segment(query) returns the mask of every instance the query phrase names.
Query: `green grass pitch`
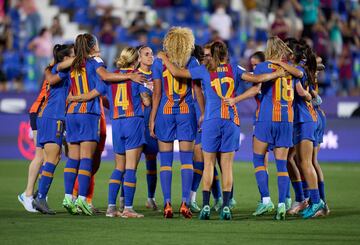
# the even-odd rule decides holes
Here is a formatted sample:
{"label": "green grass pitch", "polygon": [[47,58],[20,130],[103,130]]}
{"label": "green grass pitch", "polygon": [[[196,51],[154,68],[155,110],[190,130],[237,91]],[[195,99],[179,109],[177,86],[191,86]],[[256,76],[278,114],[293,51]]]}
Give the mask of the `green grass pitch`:
{"label": "green grass pitch", "polygon": [[[236,163],[234,167],[235,197],[238,204],[233,213],[234,219],[230,221],[220,221],[217,214],[213,213],[210,221],[199,221],[196,216],[191,220],[185,220],[176,214],[172,220],[163,220],[161,213],[146,210],[144,206],[146,198],[146,182],[144,162],[139,165],[137,188],[135,199],[135,209],[145,214],[145,219],[135,219],[107,218],[104,214],[93,217],[79,216],[69,216],[61,206],[63,195],[63,161],[59,164],[49,195],[49,205],[57,211],[56,216],[49,216],[27,213],[18,201],[16,196],[25,189],[28,162],[24,161],[12,161],[0,160],[0,244],[113,244],[222,244],[360,244],[360,164],[323,164],[328,203],[332,212],[330,216],[309,220],[303,220],[298,217],[287,217],[286,221],[273,221],[273,214],[255,218],[251,216],[259,198],[251,163]],[[94,204],[103,210],[107,208],[107,182],[114,165],[104,161],[96,177],[96,183]],[[175,211],[179,208],[181,190],[179,164],[175,163],[172,188],[173,204]],[[277,200],[277,193],[275,167],[271,163],[270,170],[270,188],[274,204]],[[160,206],[162,205],[161,188],[158,182],[156,197]],[[198,202],[201,203],[201,192],[198,191]]]}

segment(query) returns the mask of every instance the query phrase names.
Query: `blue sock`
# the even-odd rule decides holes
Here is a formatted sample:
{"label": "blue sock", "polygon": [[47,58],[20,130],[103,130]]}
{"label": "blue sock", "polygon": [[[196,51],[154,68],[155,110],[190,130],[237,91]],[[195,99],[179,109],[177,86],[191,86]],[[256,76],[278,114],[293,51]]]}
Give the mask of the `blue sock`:
{"label": "blue sock", "polygon": [[[122,198],[124,198],[124,185],[121,185],[121,189],[120,196]],[[121,179],[121,183],[124,183],[124,172]]]}
{"label": "blue sock", "polygon": [[204,162],[193,162],[193,179],[192,184],[191,191],[195,192],[197,191],[200,184],[204,168]]}
{"label": "blue sock", "polygon": [[292,185],[295,193],[295,201],[297,202],[301,202],[305,200],[303,199],[305,199],[301,181],[292,181]]}
{"label": "blue sock", "polygon": [[42,171],[44,167],[45,163],[43,163],[40,167],[38,174],[38,191],[39,189],[40,183]]}
{"label": "blue sock", "polygon": [[305,198],[309,198],[310,197],[308,187],[306,180],[302,180],[302,186],[304,194],[304,196]]}
{"label": "blue sock", "polygon": [[223,206],[221,207],[229,206],[230,200],[231,192],[223,191]]}
{"label": "blue sock", "polygon": [[325,203],[326,201],[325,196],[325,192],[324,183],[325,182],[322,181],[318,182],[318,185],[320,197]]}
{"label": "blue sock", "polygon": [[121,180],[123,176],[123,172],[118,169],[114,169],[111,176],[109,181],[108,198],[108,205],[116,205],[116,199],[120,188],[121,182],[122,184]]}
{"label": "blue sock", "polygon": [[286,196],[287,200],[289,198],[291,198],[291,193],[290,188],[291,182],[290,184],[290,179],[289,179],[287,187]]}
{"label": "blue sock", "polygon": [[233,183],[230,193],[230,199],[234,198],[233,197],[234,189],[234,185]]}
{"label": "blue sock", "polygon": [[316,204],[320,202],[320,200],[319,189],[309,189],[310,199],[311,203]]}
{"label": "blue sock", "polygon": [[51,184],[53,179],[53,175],[55,171],[56,167],[56,164],[48,162],[46,162],[43,168],[42,172],[42,176],[39,183],[38,198],[41,199],[45,199],[49,190]]}
{"label": "blue sock", "polygon": [[264,162],[265,155],[261,155],[254,153],[253,154],[253,163],[255,170],[255,175],[259,191],[262,198],[264,197],[268,197],[270,196],[269,192],[268,183],[268,174],[265,167]]}
{"label": "blue sock", "polygon": [[180,151],[181,172],[182,184],[182,202],[189,204],[190,200],[190,196],[191,188],[193,180],[193,166],[192,162],[193,156],[193,152],[188,152]]}
{"label": "blue sock", "polygon": [[203,208],[205,205],[209,205],[210,195],[210,191],[204,191],[202,192],[203,194]]}
{"label": "blue sock", "polygon": [[124,187],[125,207],[132,207],[133,205],[133,201],[135,193],[136,187],[136,170],[134,169],[126,169],[125,172],[124,177],[124,181],[123,185]]}
{"label": "blue sock", "polygon": [[157,180],[157,164],[156,159],[152,160],[146,160],[146,165],[147,173],[146,175],[147,179],[148,197],[149,198],[154,198],[156,188]]}
{"label": "blue sock", "polygon": [[80,159],[80,164],[78,174],[78,179],[79,185],[78,194],[79,196],[86,197],[88,193],[89,186],[92,172],[92,159],[84,158],[82,159]]}
{"label": "blue sock", "polygon": [[218,200],[217,199],[221,198],[221,186],[218,174],[217,168],[215,166],[214,169],[214,177],[212,187],[212,192],[214,199]]}
{"label": "blue sock", "polygon": [[172,173],[173,153],[174,152],[160,152],[160,179],[164,200],[164,205],[168,202],[172,203],[171,202],[171,193]]}
{"label": "blue sock", "polygon": [[287,168],[287,160],[281,160],[277,159],[275,160],[276,164],[278,177],[278,181],[279,203],[285,203],[286,196],[288,187],[289,187],[289,178]]}
{"label": "blue sock", "polygon": [[69,194],[72,195],[75,181],[78,173],[78,170],[80,161],[69,158],[67,162],[66,163],[64,170],[64,180],[65,194]]}

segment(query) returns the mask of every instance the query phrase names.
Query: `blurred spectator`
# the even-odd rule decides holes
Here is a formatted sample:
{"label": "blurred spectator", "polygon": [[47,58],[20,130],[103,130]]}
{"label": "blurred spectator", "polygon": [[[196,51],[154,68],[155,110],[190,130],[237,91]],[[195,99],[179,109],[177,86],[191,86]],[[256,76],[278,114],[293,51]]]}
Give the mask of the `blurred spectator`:
{"label": "blurred spectator", "polygon": [[270,31],[273,36],[277,36],[281,39],[284,40],[288,37],[289,27],[285,21],[284,17],[284,13],[282,9],[277,9],[275,16],[275,19],[271,26],[271,30]]}
{"label": "blurred spectator", "polygon": [[313,39],[313,31],[312,29],[315,23],[317,23],[318,19],[318,15],[320,2],[319,0],[299,0],[301,1],[295,0],[291,0],[295,8],[298,12],[301,12],[302,19],[304,27],[303,33],[303,37],[307,37],[311,39]]}
{"label": "blurred spectator", "polygon": [[349,21],[348,19],[351,34],[352,38],[352,42],[356,47],[359,51],[360,47],[360,8],[357,9],[352,11],[349,17]]}
{"label": "blurred spectator", "polygon": [[351,93],[354,88],[355,84],[353,79],[352,70],[353,61],[352,56],[350,51],[350,47],[347,43],[344,47],[338,61],[339,73],[340,91],[340,95],[351,95]]}
{"label": "blurred spectator", "polygon": [[140,35],[147,34],[150,29],[150,27],[147,23],[145,17],[146,17],[146,13],[142,11],[140,11],[137,16],[133,21],[130,26],[128,30],[128,32],[136,38],[138,38]]}
{"label": "blurred spectator", "polygon": [[103,16],[105,12],[112,9],[113,5],[113,1],[111,0],[96,0],[95,6],[96,8],[96,14],[99,16]]}
{"label": "blurred spectator", "polygon": [[105,22],[104,22],[102,27],[99,33],[100,46],[101,52],[101,56],[104,57],[105,63],[111,71],[114,67],[114,63],[116,55],[116,36],[115,27],[112,22],[109,20]]}
{"label": "blurred spectator", "polygon": [[20,7],[21,11],[23,11],[26,16],[25,22],[25,26],[26,34],[28,39],[31,39],[39,33],[41,26],[41,18],[39,14],[34,0],[20,0]]}
{"label": "blurred spectator", "polygon": [[42,28],[38,36],[33,39],[28,46],[29,50],[33,51],[36,59],[35,60],[35,67],[36,65],[35,74],[35,79],[38,83],[38,85],[41,85],[43,73],[45,69],[48,65],[50,62],[52,55],[52,37],[50,31],[46,28]]}
{"label": "blurred spectator", "polygon": [[291,1],[285,1],[282,6],[284,12],[286,17],[287,24],[288,24],[290,28],[288,37],[294,37],[298,39],[300,39],[303,31],[303,24],[301,18],[299,18],[294,7],[291,3]]}
{"label": "blurred spectator", "polygon": [[330,44],[329,35],[326,25],[326,21],[323,17],[318,19],[320,20],[315,24],[313,28],[314,34],[314,50],[316,51],[317,55],[321,57],[322,59],[323,64],[325,65],[327,64],[329,48]]}
{"label": "blurred spectator", "polygon": [[328,28],[331,44],[331,52],[333,56],[337,56],[341,54],[342,50],[343,42],[341,28],[342,28],[342,24],[340,18],[337,14],[338,13],[333,12],[330,19],[328,23]]}
{"label": "blurred spectator", "polygon": [[150,42],[150,45],[154,52],[155,52],[160,49],[161,49],[162,43],[162,41],[166,33],[166,31],[163,27],[163,23],[161,19],[159,18],[157,18],[157,19],[154,26],[151,28],[148,34],[148,38]]}
{"label": "blurred spectator", "polygon": [[59,16],[58,15],[53,18],[52,26],[51,24],[50,30],[52,35],[53,40],[53,44],[62,44],[64,42],[63,37],[63,27],[61,25]]}
{"label": "blurred spectator", "polygon": [[0,41],[4,46],[7,49],[11,49],[13,46],[13,33],[11,27],[11,21],[9,17],[7,16],[4,17],[4,18],[0,20]]}
{"label": "blurred spectator", "polygon": [[5,73],[5,71],[3,69],[3,52],[5,48],[5,43],[2,41],[0,41],[0,92],[5,92],[7,89],[7,79]]}
{"label": "blurred spectator", "polygon": [[225,5],[219,3],[216,7],[215,12],[210,16],[209,25],[210,28],[218,32],[220,37],[227,45],[229,48],[229,41],[231,37],[232,26],[231,17],[227,14],[225,9]]}

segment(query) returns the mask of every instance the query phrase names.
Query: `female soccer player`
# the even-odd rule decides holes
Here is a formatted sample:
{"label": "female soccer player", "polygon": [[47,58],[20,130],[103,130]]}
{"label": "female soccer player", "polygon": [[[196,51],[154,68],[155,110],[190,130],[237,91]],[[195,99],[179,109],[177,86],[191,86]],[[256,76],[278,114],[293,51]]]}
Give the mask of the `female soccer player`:
{"label": "female soccer player", "polygon": [[[253,72],[255,69],[257,64],[261,63],[265,61],[265,55],[262,51],[258,51],[256,52],[250,56],[250,62],[252,70]],[[258,115],[260,107],[261,97],[261,93],[259,93],[254,96],[257,106],[254,117],[253,125],[254,123],[253,130],[254,132],[255,126],[255,125]],[[268,179],[268,151],[267,151],[264,158],[264,166],[266,170],[266,175],[267,175],[266,179]],[[259,189],[260,195],[260,201],[262,201],[262,194]],[[259,88],[260,90],[261,85],[262,84],[254,84],[254,86],[260,86]],[[254,134],[253,137],[254,139]]]}
{"label": "female soccer player", "polygon": [[[61,73],[60,80],[56,82],[49,80],[44,102],[39,110],[37,122],[38,128],[37,142],[40,147],[44,148],[44,156],[45,162],[41,174],[42,175],[39,184],[39,190],[37,196],[33,201],[33,205],[36,209],[45,214],[55,214],[55,212],[49,208],[46,199],[46,197],[53,179],[53,175],[60,158],[63,135],[63,128],[65,116],[65,107],[66,97],[68,93],[69,83],[68,79],[65,73]],[[57,74],[57,63],[70,58],[74,56],[73,45],[58,45],[60,44],[54,46],[54,66],[49,68],[53,74]]]}
{"label": "female soccer player", "polygon": [[223,206],[219,218],[227,220],[231,219],[231,212],[229,208],[230,195],[233,182],[232,167],[234,151],[238,149],[238,145],[240,133],[240,122],[236,105],[235,104],[241,100],[255,95],[256,87],[250,89],[251,93],[247,91],[242,95],[235,97],[235,93],[242,78],[252,82],[261,82],[273,79],[285,73],[280,71],[260,76],[255,76],[246,72],[240,66],[228,64],[228,52],[225,44],[221,42],[214,42],[211,46],[211,51],[212,59],[206,68],[204,65],[198,67],[186,69],[181,69],[171,63],[164,53],[160,53],[159,56],[163,61],[173,75],[177,77],[189,78],[202,80],[202,84],[205,95],[206,104],[205,109],[204,121],[202,125],[202,147],[205,161],[203,179],[203,207],[200,213],[199,219],[210,219],[210,208],[209,204],[210,190],[213,180],[213,175],[217,152],[220,153],[220,161],[222,172],[223,196]]}
{"label": "female soccer player", "polygon": [[28,173],[27,185],[25,190],[26,191],[17,196],[20,202],[28,212],[37,212],[37,210],[33,208],[32,201],[33,203],[34,187],[37,179],[42,165],[44,156],[43,155],[43,150],[41,147],[37,147],[37,123],[36,123],[38,115],[39,110],[41,106],[44,101],[47,88],[47,82],[48,81],[44,80],[39,94],[35,101],[32,105],[29,112],[30,121],[30,125],[32,130],[33,136],[33,140],[35,148],[35,155],[29,166]]}
{"label": "female soccer player", "polygon": [[[314,108],[317,113],[318,124],[316,132],[315,139],[314,149],[312,161],[317,174],[318,182],[319,194],[321,199],[324,203],[324,208],[318,212],[317,212],[315,216],[328,215],[330,214],[330,210],[326,202],[325,194],[324,179],[324,175],[320,165],[318,161],[318,153],[320,150],[320,145],[323,141],[323,137],[326,126],[326,116],[324,111],[320,107],[321,102],[321,98],[319,99],[314,99],[313,102]],[[324,67],[321,63],[321,59],[317,62],[317,70],[315,78],[315,86],[312,92],[313,97],[318,98],[318,83],[317,78],[318,72],[324,69]]]}
{"label": "female soccer player", "polygon": [[[153,101],[149,124],[150,135],[157,138],[160,152],[160,177],[164,200],[164,218],[173,218],[171,202],[172,165],[173,159],[173,143],[175,139],[179,139],[180,149],[181,172],[182,184],[182,201],[180,209],[180,213],[186,218],[191,218],[192,214],[189,208],[190,194],[193,176],[193,145],[196,133],[197,124],[195,114],[194,103],[192,95],[192,89],[193,85],[191,79],[178,79],[172,75],[160,59],[155,59],[152,70],[154,84]],[[193,67],[199,65],[194,57],[190,58],[194,45],[194,37],[192,31],[187,28],[176,27],[169,30],[165,37],[163,47],[170,60],[175,63],[180,67]],[[195,83],[194,88],[197,98],[203,96],[200,87]]]}
{"label": "female soccer player", "polygon": [[[111,217],[115,217],[120,216],[126,218],[142,218],[144,216],[135,212],[133,208],[133,201],[136,185],[136,171],[137,167],[145,140],[145,130],[143,114],[141,103],[144,103],[145,106],[150,106],[151,100],[144,86],[130,80],[126,80],[115,83],[107,83],[106,89],[110,103],[110,110],[112,121],[113,142],[116,162],[116,165],[109,182],[109,201],[106,216]],[[121,70],[117,71],[124,74],[133,72],[138,61],[138,51],[134,48],[128,47],[122,51],[117,61],[117,67]],[[121,179],[124,174],[124,180],[123,184],[124,188],[125,203],[125,207],[121,215],[116,209],[116,199],[120,186]],[[103,89],[97,87],[89,93],[71,97],[71,101],[87,101],[96,97],[102,93]]]}
{"label": "female soccer player", "polygon": [[[190,208],[192,212],[200,212],[201,209],[198,205],[196,201],[196,193],[198,188],[201,181],[202,176],[204,168],[204,160],[202,151],[201,146],[201,125],[198,125],[195,142],[194,149],[194,158],[193,165],[194,171],[190,197]],[[211,189],[213,194],[215,203],[213,207],[214,211],[219,211],[222,205],[221,188],[217,170],[215,165],[214,170],[214,177],[213,184]],[[201,46],[196,45],[192,55],[202,64],[207,65],[211,58],[210,48],[212,44],[206,44],[203,50]],[[201,97],[199,102],[195,96],[194,107],[195,105],[196,118],[199,123],[200,117],[203,113],[201,113],[200,108],[205,106],[199,106],[199,103],[204,103]]]}
{"label": "female soccer player", "polygon": [[[287,168],[287,160],[288,150],[292,145],[293,123],[293,113],[294,88],[296,85],[296,90],[299,95],[310,100],[311,96],[308,92],[304,90],[300,82],[294,83],[294,79],[289,75],[261,85],[261,90],[262,96],[258,118],[255,125],[253,146],[254,152],[253,159],[255,170],[255,174],[258,185],[263,197],[256,210],[253,215],[259,215],[273,210],[274,206],[270,198],[267,179],[267,175],[264,163],[264,159],[269,145],[273,146],[278,175],[278,179],[279,201],[276,214],[275,219],[280,220],[285,218],[286,211],[285,200],[289,184],[289,180]],[[272,37],[268,39],[265,54],[266,61],[257,65],[254,72],[256,74],[263,74],[279,67],[268,61],[269,59],[280,61],[286,58],[291,51],[284,42],[277,37]],[[288,69],[293,68],[289,65]]]}
{"label": "female soccer player", "polygon": [[[157,140],[150,136],[149,127],[149,121],[151,109],[151,105],[147,106],[144,105],[144,111],[145,133],[145,142],[143,149],[145,156],[146,162],[146,166],[147,174],[146,172],[148,194],[148,198],[146,203],[146,207],[155,210],[159,210],[155,200],[155,194],[157,182],[157,161],[156,161],[158,150]],[[152,74],[151,67],[154,61],[153,50],[149,47],[145,45],[137,47],[139,57],[138,62],[139,64],[137,70],[145,76],[148,82],[146,84],[147,90],[146,90],[149,95],[152,96],[153,83],[152,78]]]}
{"label": "female soccer player", "polygon": [[[304,100],[295,94],[294,123],[294,142],[298,164],[300,165],[301,172],[304,176],[307,184],[311,203],[307,209],[302,212],[303,218],[307,218],[316,217],[318,212],[324,208],[324,202],[321,200],[318,185],[316,168],[313,164],[314,146],[316,143],[316,131],[318,126],[317,119],[317,114],[311,102]],[[303,64],[301,65],[300,60],[297,60],[299,65],[296,67],[304,74],[300,78],[301,84],[309,91],[310,86],[315,87],[315,75],[317,68],[316,56],[307,44],[303,43],[301,46]],[[313,154],[309,154],[310,151]]]}
{"label": "female soccer player", "polygon": [[[96,97],[86,102],[71,102],[68,106],[66,120],[67,140],[69,147],[69,157],[64,170],[65,196],[63,204],[70,213],[75,214],[78,207],[85,215],[93,215],[91,207],[86,201],[93,165],[93,156],[99,140],[100,98]],[[101,80],[111,82],[115,82],[130,79],[140,82],[146,80],[142,75],[135,73],[128,73],[124,74],[108,72],[105,68],[102,59],[96,55],[100,52],[96,37],[88,33],[77,35],[75,46],[75,59],[71,67],[70,75],[71,83],[71,94],[76,96],[87,93],[95,88],[101,91],[103,84]],[[75,180],[78,175],[79,187],[78,197],[74,203],[72,199],[72,194]]]}

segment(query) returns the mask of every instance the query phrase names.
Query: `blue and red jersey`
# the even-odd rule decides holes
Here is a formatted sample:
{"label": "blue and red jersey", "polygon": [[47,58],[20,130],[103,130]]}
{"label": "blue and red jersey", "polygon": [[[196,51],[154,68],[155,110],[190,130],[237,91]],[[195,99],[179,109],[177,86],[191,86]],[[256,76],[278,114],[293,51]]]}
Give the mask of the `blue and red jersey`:
{"label": "blue and red jersey", "polygon": [[[146,88],[142,85],[138,83],[134,82],[130,80],[127,80],[114,83],[106,83],[107,87],[107,96],[109,100],[110,106],[110,115],[111,119],[125,118],[137,116],[143,117],[144,115],[142,107],[142,103],[140,93],[147,92]],[[126,73],[133,72],[133,69],[121,69],[114,72],[121,73]]]}
{"label": "blue and red jersey", "polygon": [[[316,122],[317,120],[317,114],[311,102],[310,101],[306,101],[296,93],[295,92],[294,111],[294,123],[309,122]],[[298,80],[302,83],[303,88],[309,91],[310,87],[306,82],[307,80],[307,76],[305,71],[303,67],[299,65],[299,66],[295,67],[303,72],[303,77]]]}
{"label": "blue and red jersey", "polygon": [[[70,90],[73,95],[78,95],[85,94],[89,92],[94,89],[100,91],[103,82],[97,74],[96,70],[100,67],[105,67],[104,63],[101,58],[97,57],[87,58],[80,71],[76,71],[72,67],[69,73],[71,84]],[[70,102],[67,109],[67,113],[78,113],[82,114],[87,113],[100,115],[101,112],[100,107],[100,101],[99,96],[93,99],[86,102]]]}
{"label": "blue and red jersey", "polygon": [[[70,82],[66,73],[59,72],[59,74],[63,79],[59,82],[53,85],[48,84],[47,82],[45,95],[44,100],[39,110],[38,117],[44,117],[63,120],[65,119],[66,103],[66,99],[69,92],[69,86]],[[52,75],[57,73],[57,63],[51,70]]]}
{"label": "blue and red jersey", "polygon": [[[295,79],[290,75],[284,77],[280,77],[276,79],[261,84],[261,98],[260,103],[258,109],[258,114],[257,121],[287,122],[294,122],[294,112],[293,107],[294,95]],[[257,64],[257,65],[254,71],[255,75],[273,72],[280,67],[267,61]]]}
{"label": "blue and red jersey", "polygon": [[203,65],[189,69],[191,76],[193,80],[201,79],[206,102],[205,106],[204,121],[211,119],[219,118],[223,119],[232,120],[235,124],[239,125],[240,123],[237,106],[236,105],[230,106],[225,104],[224,99],[227,98],[232,98],[236,97],[236,92],[238,88],[241,81],[241,76],[246,71],[239,66],[227,64],[222,64],[217,67],[216,71],[209,72],[205,66]]}
{"label": "blue and red jersey", "polygon": [[[161,81],[162,93],[159,108],[159,112],[163,114],[187,114],[191,112],[191,108],[194,102],[192,94],[192,80],[190,79],[174,78],[162,61],[162,60],[157,58],[154,62],[152,67],[153,79],[160,79]],[[186,67],[187,69],[199,66],[199,64],[195,57],[191,57]]]}
{"label": "blue and red jersey", "polygon": [[[143,104],[144,117],[145,123],[148,124],[150,116],[151,110],[151,106],[144,106]],[[143,74],[146,78],[148,82],[153,82],[152,73],[152,71],[146,72],[139,68],[138,71],[139,72]],[[153,92],[149,89],[148,88],[144,88],[146,93],[148,93],[151,97]]]}

